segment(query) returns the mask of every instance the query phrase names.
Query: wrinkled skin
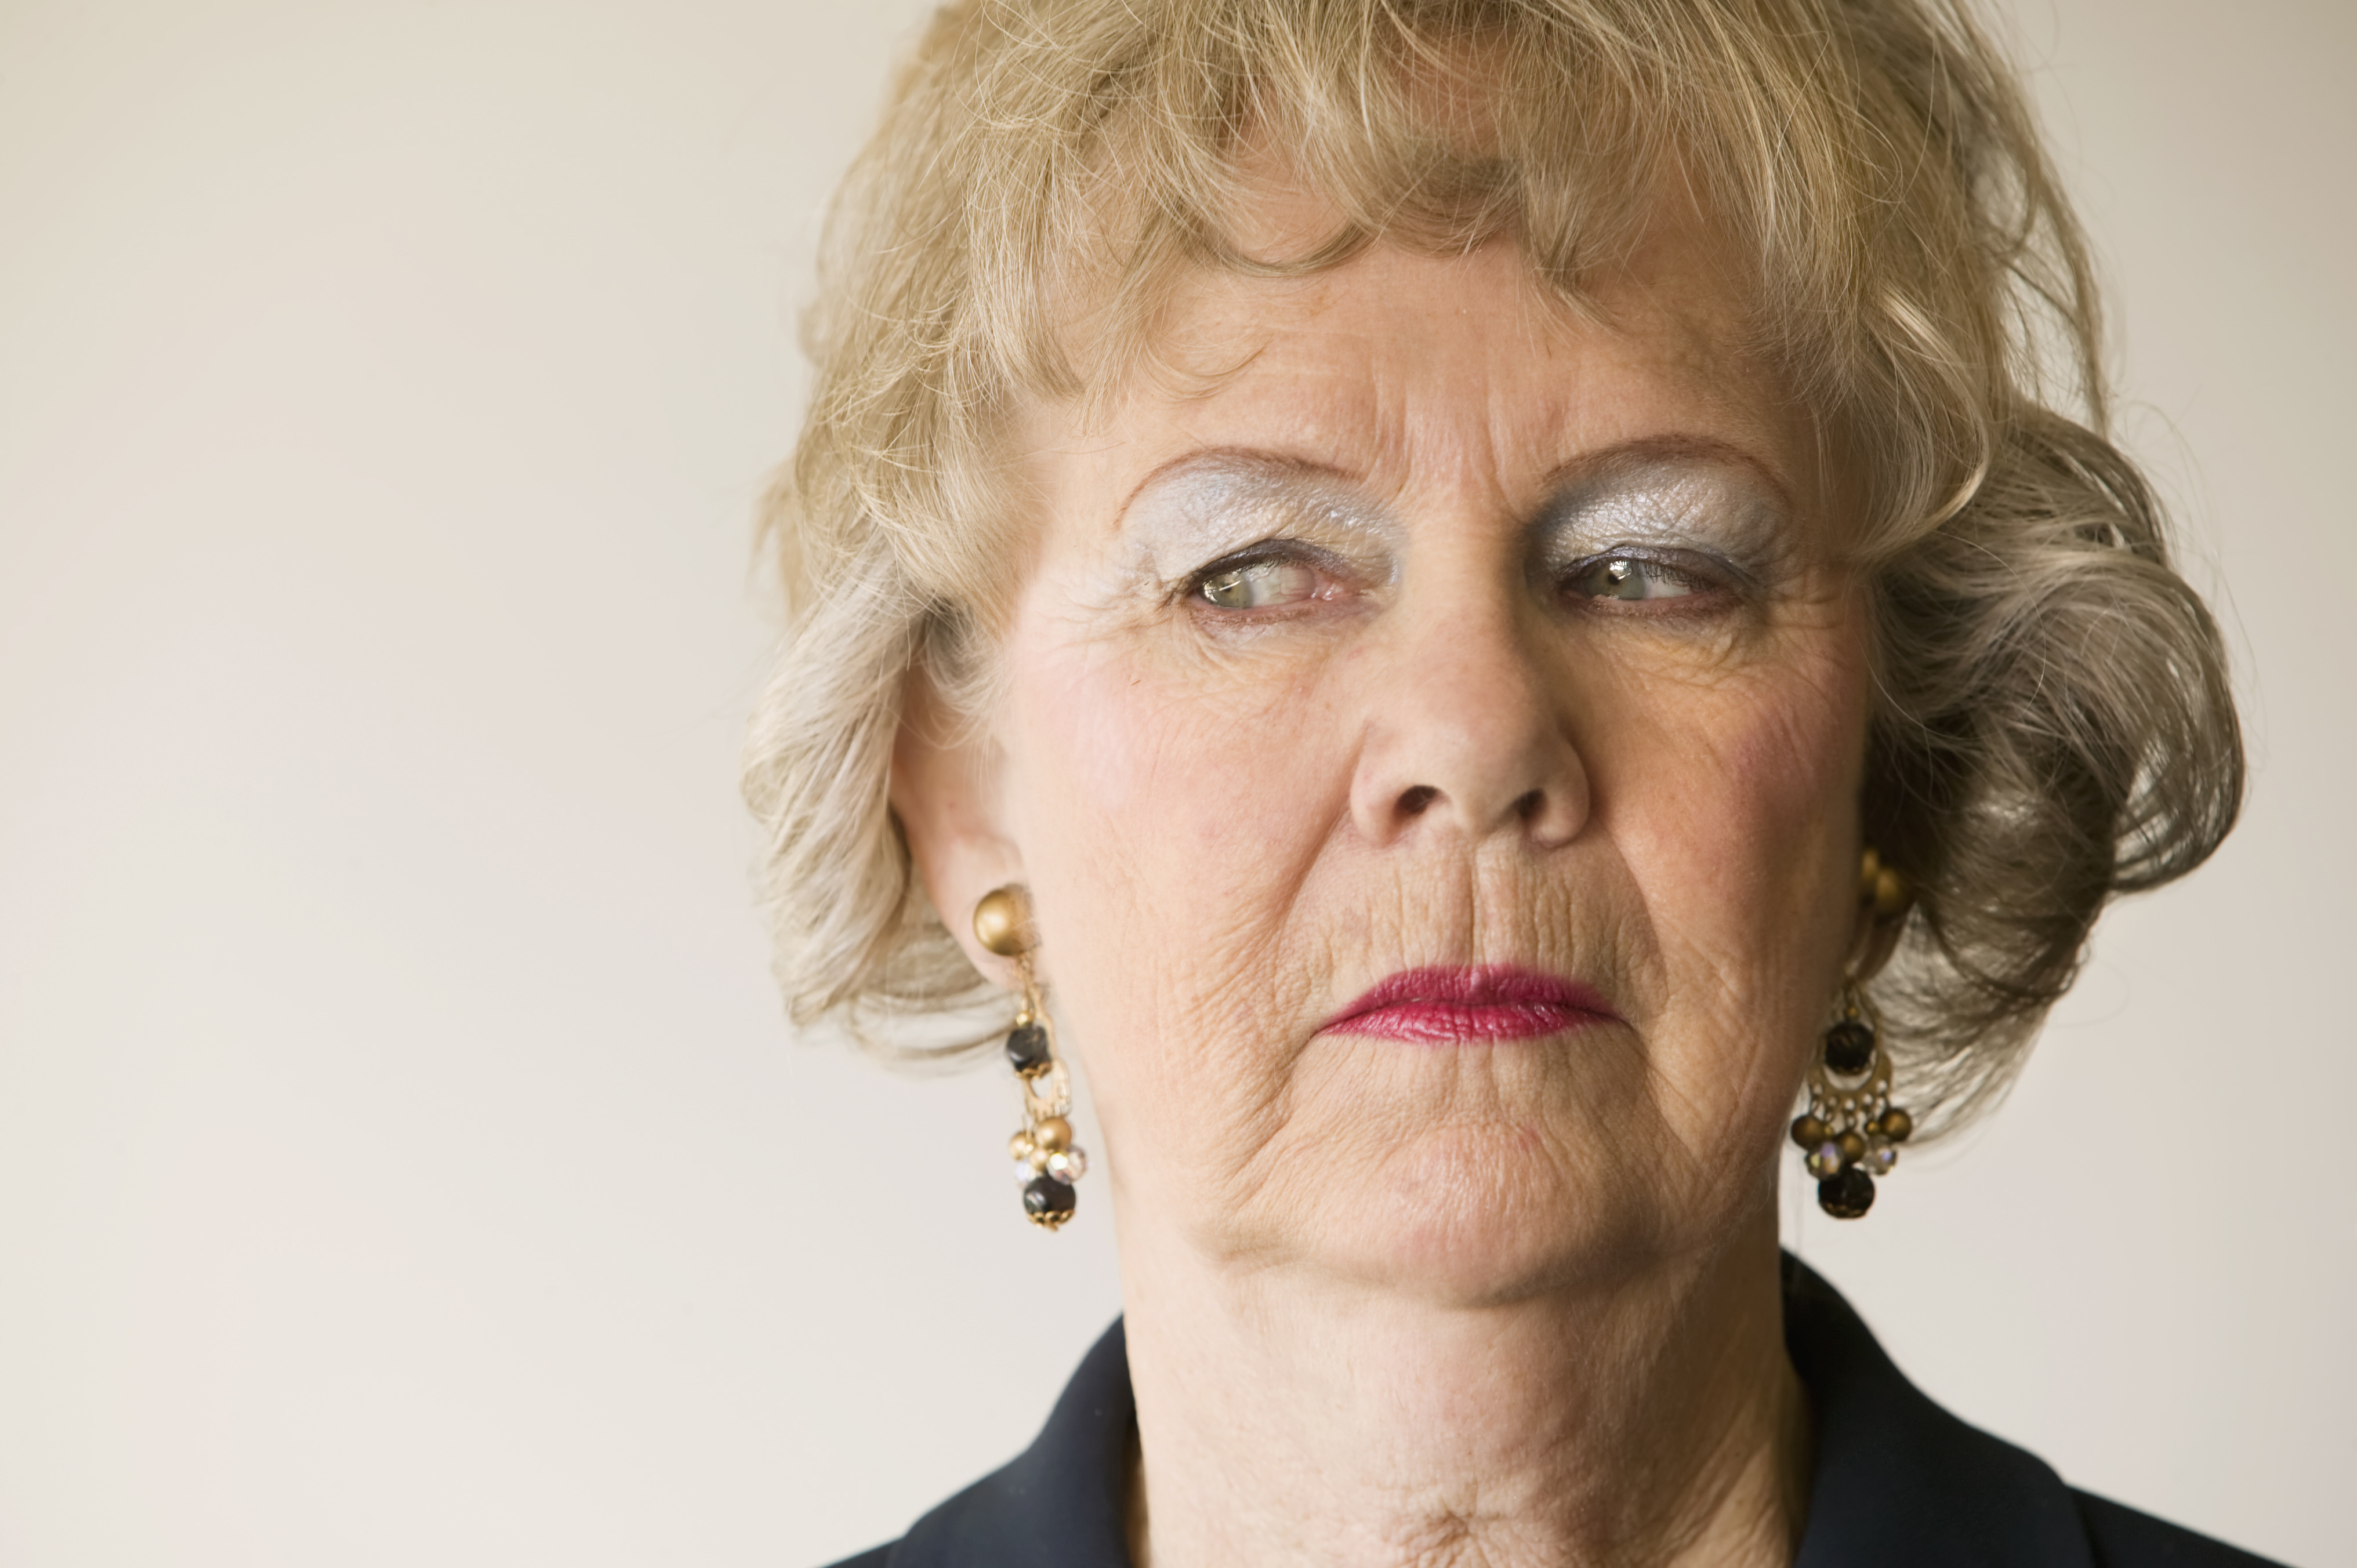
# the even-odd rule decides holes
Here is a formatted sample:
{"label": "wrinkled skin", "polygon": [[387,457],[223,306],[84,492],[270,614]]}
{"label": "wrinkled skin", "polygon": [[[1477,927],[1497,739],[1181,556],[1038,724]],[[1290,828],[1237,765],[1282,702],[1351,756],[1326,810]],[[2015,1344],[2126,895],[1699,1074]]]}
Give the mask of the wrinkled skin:
{"label": "wrinkled skin", "polygon": [[[1546,295],[1509,244],[1442,259],[1381,246],[1308,279],[1190,278],[1164,339],[1200,381],[1143,376],[1096,426],[1063,408],[1033,411],[1019,459],[1037,497],[1037,546],[1005,634],[1005,707],[970,733],[940,723],[920,684],[896,759],[894,798],[928,888],[964,940],[963,911],[1001,881],[1028,885],[1064,1045],[1088,1078],[1120,1229],[1135,1345],[1153,1342],[1155,1300],[1283,1319],[1271,1293],[1434,1345],[1469,1321],[1497,1328],[1523,1306],[1602,1315],[1571,1336],[1612,1372],[1591,1416],[1624,1431],[1690,1356],[1611,1304],[1648,1301],[1648,1319],[1707,1326],[1772,1313],[1776,1158],[1806,1060],[1861,932],[1855,892],[1868,666],[1859,592],[1840,563],[1846,510],[1814,424],[1767,366],[1742,354],[1743,297],[1695,225],[1668,216],[1586,320]],[[1397,970],[1510,963],[1592,986],[1614,1015],[1547,1037],[1415,1044],[1325,1027],[1363,991]],[[1773,1337],[1696,1378],[1758,1418],[1758,1446],[1719,1468],[1758,1473],[1792,1390]],[[1697,1503],[1657,1500],[1568,1533],[1686,1540]],[[1791,1485],[1792,1454],[1778,1451],[1782,1480],[1678,1482],[1716,1498]],[[1157,1520],[1165,1498],[1145,1370],[1137,1374]],[[1471,1518],[1467,1503],[1392,1496],[1402,1512]],[[1695,1386],[1671,1400],[1682,1412],[1722,1398]]]}

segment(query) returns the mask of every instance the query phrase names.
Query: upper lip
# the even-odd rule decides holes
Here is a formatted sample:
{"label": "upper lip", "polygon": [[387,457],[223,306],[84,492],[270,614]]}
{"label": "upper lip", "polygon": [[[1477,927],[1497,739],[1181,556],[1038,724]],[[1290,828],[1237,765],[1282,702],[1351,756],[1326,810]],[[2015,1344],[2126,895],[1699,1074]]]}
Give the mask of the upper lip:
{"label": "upper lip", "polygon": [[1366,991],[1322,1026],[1332,1029],[1361,1015],[1392,1007],[1419,1004],[1471,1008],[1515,1006],[1557,1008],[1591,1015],[1604,1020],[1620,1021],[1618,1013],[1599,992],[1587,984],[1540,971],[1509,965],[1424,967],[1394,972]]}

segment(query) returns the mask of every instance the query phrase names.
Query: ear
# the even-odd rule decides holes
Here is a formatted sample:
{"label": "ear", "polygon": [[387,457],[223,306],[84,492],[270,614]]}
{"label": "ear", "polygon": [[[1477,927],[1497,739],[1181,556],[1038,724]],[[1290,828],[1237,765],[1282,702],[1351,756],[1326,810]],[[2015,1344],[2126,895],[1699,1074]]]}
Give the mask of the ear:
{"label": "ear", "polygon": [[973,932],[971,914],[985,893],[1024,878],[1020,854],[1005,831],[1002,803],[1005,754],[985,729],[949,709],[920,662],[905,676],[900,723],[892,755],[888,797],[910,852],[917,875],[948,930],[980,972],[1009,989],[1016,983],[1012,964],[981,948]]}

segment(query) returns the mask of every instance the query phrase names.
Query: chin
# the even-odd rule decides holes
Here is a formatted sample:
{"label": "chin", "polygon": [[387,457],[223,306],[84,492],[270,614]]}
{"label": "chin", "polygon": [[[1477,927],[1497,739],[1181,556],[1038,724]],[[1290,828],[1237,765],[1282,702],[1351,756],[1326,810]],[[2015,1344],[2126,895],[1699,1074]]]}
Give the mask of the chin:
{"label": "chin", "polygon": [[1322,1242],[1311,1245],[1335,1273],[1439,1305],[1480,1307],[1616,1280],[1679,1244],[1673,1195],[1650,1179],[1645,1166],[1624,1164],[1598,1150],[1590,1158],[1555,1149],[1526,1130],[1499,1133],[1458,1133],[1430,1138],[1385,1160],[1371,1178],[1329,1194]]}

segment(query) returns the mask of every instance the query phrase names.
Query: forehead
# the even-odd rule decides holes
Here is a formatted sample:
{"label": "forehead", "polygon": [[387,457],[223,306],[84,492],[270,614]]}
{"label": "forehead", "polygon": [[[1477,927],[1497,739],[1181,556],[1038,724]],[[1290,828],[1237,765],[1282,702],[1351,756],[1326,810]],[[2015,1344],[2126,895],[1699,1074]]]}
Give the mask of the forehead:
{"label": "forehead", "polygon": [[1661,221],[1576,309],[1537,276],[1510,240],[1448,256],[1375,243],[1340,265],[1289,279],[1196,268],[1182,275],[1157,319],[1146,361],[1127,367],[1092,416],[1069,406],[1037,410],[1023,444],[1047,468],[1039,477],[1055,491],[1122,492],[1161,466],[1209,448],[1250,451],[1337,473],[1387,493],[1475,482],[1512,507],[1530,502],[1552,475],[1587,454],[1644,441],[1692,441],[1734,449],[1796,499],[1817,491],[1813,422],[1766,360],[1747,349],[1752,316],[1746,293],[1698,221]]}

